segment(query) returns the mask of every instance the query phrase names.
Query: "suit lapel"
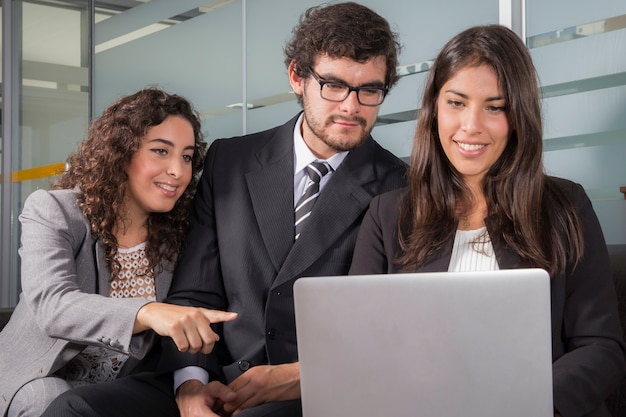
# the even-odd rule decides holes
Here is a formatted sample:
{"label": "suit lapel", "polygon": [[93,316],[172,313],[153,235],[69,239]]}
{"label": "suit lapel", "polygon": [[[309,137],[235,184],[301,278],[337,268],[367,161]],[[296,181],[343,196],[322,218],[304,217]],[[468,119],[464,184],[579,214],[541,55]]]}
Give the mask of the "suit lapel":
{"label": "suit lapel", "polygon": [[[486,217],[485,221],[497,260],[500,269],[508,269],[530,267],[527,263],[522,262],[521,258],[518,253],[511,249],[507,244],[501,234],[494,232],[497,228],[496,218],[492,217]],[[447,241],[445,245],[426,263],[416,270],[418,272],[435,272],[448,270],[452,254],[454,242],[454,237]],[[454,231],[458,226],[458,221],[454,226]]]}
{"label": "suit lapel", "polygon": [[167,263],[158,275],[154,277],[155,283],[156,300],[159,301],[164,300],[166,297],[172,282],[172,275],[173,265]]}
{"label": "suit lapel", "polygon": [[109,297],[110,291],[110,272],[107,266],[105,258],[104,248],[102,244],[98,241],[96,241],[94,251],[95,249],[96,261],[96,275],[97,273],[96,282],[98,294]]}
{"label": "suit lapel", "polygon": [[364,145],[349,154],[339,168],[333,175],[320,194],[307,223],[312,227],[305,227],[300,238],[296,242],[284,263],[273,285],[277,286],[298,276],[324,254],[336,241],[354,222],[359,220],[364,211],[370,203],[372,196],[363,186],[375,180],[375,175],[372,169],[373,141],[371,137]]}
{"label": "suit lapel", "polygon": [[258,169],[252,170],[245,175],[253,208],[265,247],[266,247],[274,267],[279,271],[292,246],[294,236],[293,217],[293,172],[294,168],[293,147],[293,133],[296,117],[278,129],[265,147],[256,154],[259,165]]}
{"label": "suit lapel", "polygon": [[524,263],[518,253],[510,248],[507,244],[502,234],[493,231],[498,230],[495,216],[490,216],[485,219],[485,223],[491,240],[498,264],[500,269],[505,269],[529,267],[528,263]]}

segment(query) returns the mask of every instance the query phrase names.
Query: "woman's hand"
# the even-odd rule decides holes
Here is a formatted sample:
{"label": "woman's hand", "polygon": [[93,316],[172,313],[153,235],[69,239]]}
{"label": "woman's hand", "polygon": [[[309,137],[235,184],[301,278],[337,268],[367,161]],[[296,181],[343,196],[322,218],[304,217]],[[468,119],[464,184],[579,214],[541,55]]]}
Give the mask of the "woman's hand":
{"label": "woman's hand", "polygon": [[171,337],[178,348],[182,352],[196,353],[201,352],[207,354],[211,352],[215,343],[219,340],[219,336],[210,328],[211,324],[234,320],[238,314],[231,312],[227,312],[196,307],[192,307],[156,302],[145,304],[138,312],[133,330],[134,334],[150,329],[154,330],[158,335]]}

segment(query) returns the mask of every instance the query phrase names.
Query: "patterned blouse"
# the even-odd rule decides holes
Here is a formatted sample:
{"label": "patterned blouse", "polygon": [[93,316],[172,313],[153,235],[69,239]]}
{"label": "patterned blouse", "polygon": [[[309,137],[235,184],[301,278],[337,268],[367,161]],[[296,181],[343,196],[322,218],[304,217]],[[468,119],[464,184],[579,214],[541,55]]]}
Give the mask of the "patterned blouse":
{"label": "patterned blouse", "polygon": [[[121,265],[120,273],[112,279],[110,285],[110,297],[117,298],[131,298],[142,297],[152,301],[156,300],[156,295],[153,270],[149,266],[149,262],[146,255],[146,242],[131,248],[118,248],[116,259]],[[115,379],[128,358],[128,355],[100,346],[87,346],[83,351],[64,366],[57,374],[67,380],[70,385],[77,386],[110,381]]]}

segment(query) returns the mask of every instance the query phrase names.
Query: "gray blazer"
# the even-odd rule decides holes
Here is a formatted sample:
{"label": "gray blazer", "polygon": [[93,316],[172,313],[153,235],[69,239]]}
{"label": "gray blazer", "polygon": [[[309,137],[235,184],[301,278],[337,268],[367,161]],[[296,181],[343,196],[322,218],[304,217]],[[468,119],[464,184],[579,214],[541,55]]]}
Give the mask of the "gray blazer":
{"label": "gray blazer", "polygon": [[[138,358],[143,357],[153,342],[155,334],[149,331],[133,336],[132,329],[137,311],[148,302],[142,298],[108,298],[110,273],[106,265],[103,246],[91,236],[89,223],[77,205],[78,190],[39,191],[28,196],[19,219],[22,225],[21,246],[20,250],[22,290],[19,302],[9,322],[0,334],[0,416],[4,416],[15,393],[27,382],[53,374],[88,345],[103,346]],[[155,278],[157,300],[164,300],[171,283],[171,268],[167,268]]]}

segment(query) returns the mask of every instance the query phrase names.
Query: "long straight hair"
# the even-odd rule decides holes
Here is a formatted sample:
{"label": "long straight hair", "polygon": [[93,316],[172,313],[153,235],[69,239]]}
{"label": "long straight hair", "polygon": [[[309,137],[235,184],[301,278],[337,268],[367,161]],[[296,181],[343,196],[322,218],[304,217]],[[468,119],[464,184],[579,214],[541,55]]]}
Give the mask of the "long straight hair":
{"label": "long straight hair", "polygon": [[510,136],[506,147],[499,159],[492,165],[484,177],[483,190],[487,203],[488,215],[495,219],[496,230],[489,230],[502,236],[507,245],[517,252],[525,264],[546,269],[553,276],[564,273],[568,265],[575,265],[582,256],[582,233],[579,220],[572,203],[551,178],[544,173],[542,158],[542,120],[538,78],[528,50],[518,36],[506,27],[498,25],[475,26],[461,32],[446,44],[436,58],[427,80],[415,134],[409,172],[409,190],[402,202],[398,229],[401,252],[396,264],[404,268],[413,269],[422,265],[454,237],[457,218],[459,210],[466,211],[474,204],[471,193],[460,174],[448,160],[440,143],[437,120],[437,103],[441,87],[463,68],[486,65],[494,70],[506,102],[506,110],[510,128]]}

